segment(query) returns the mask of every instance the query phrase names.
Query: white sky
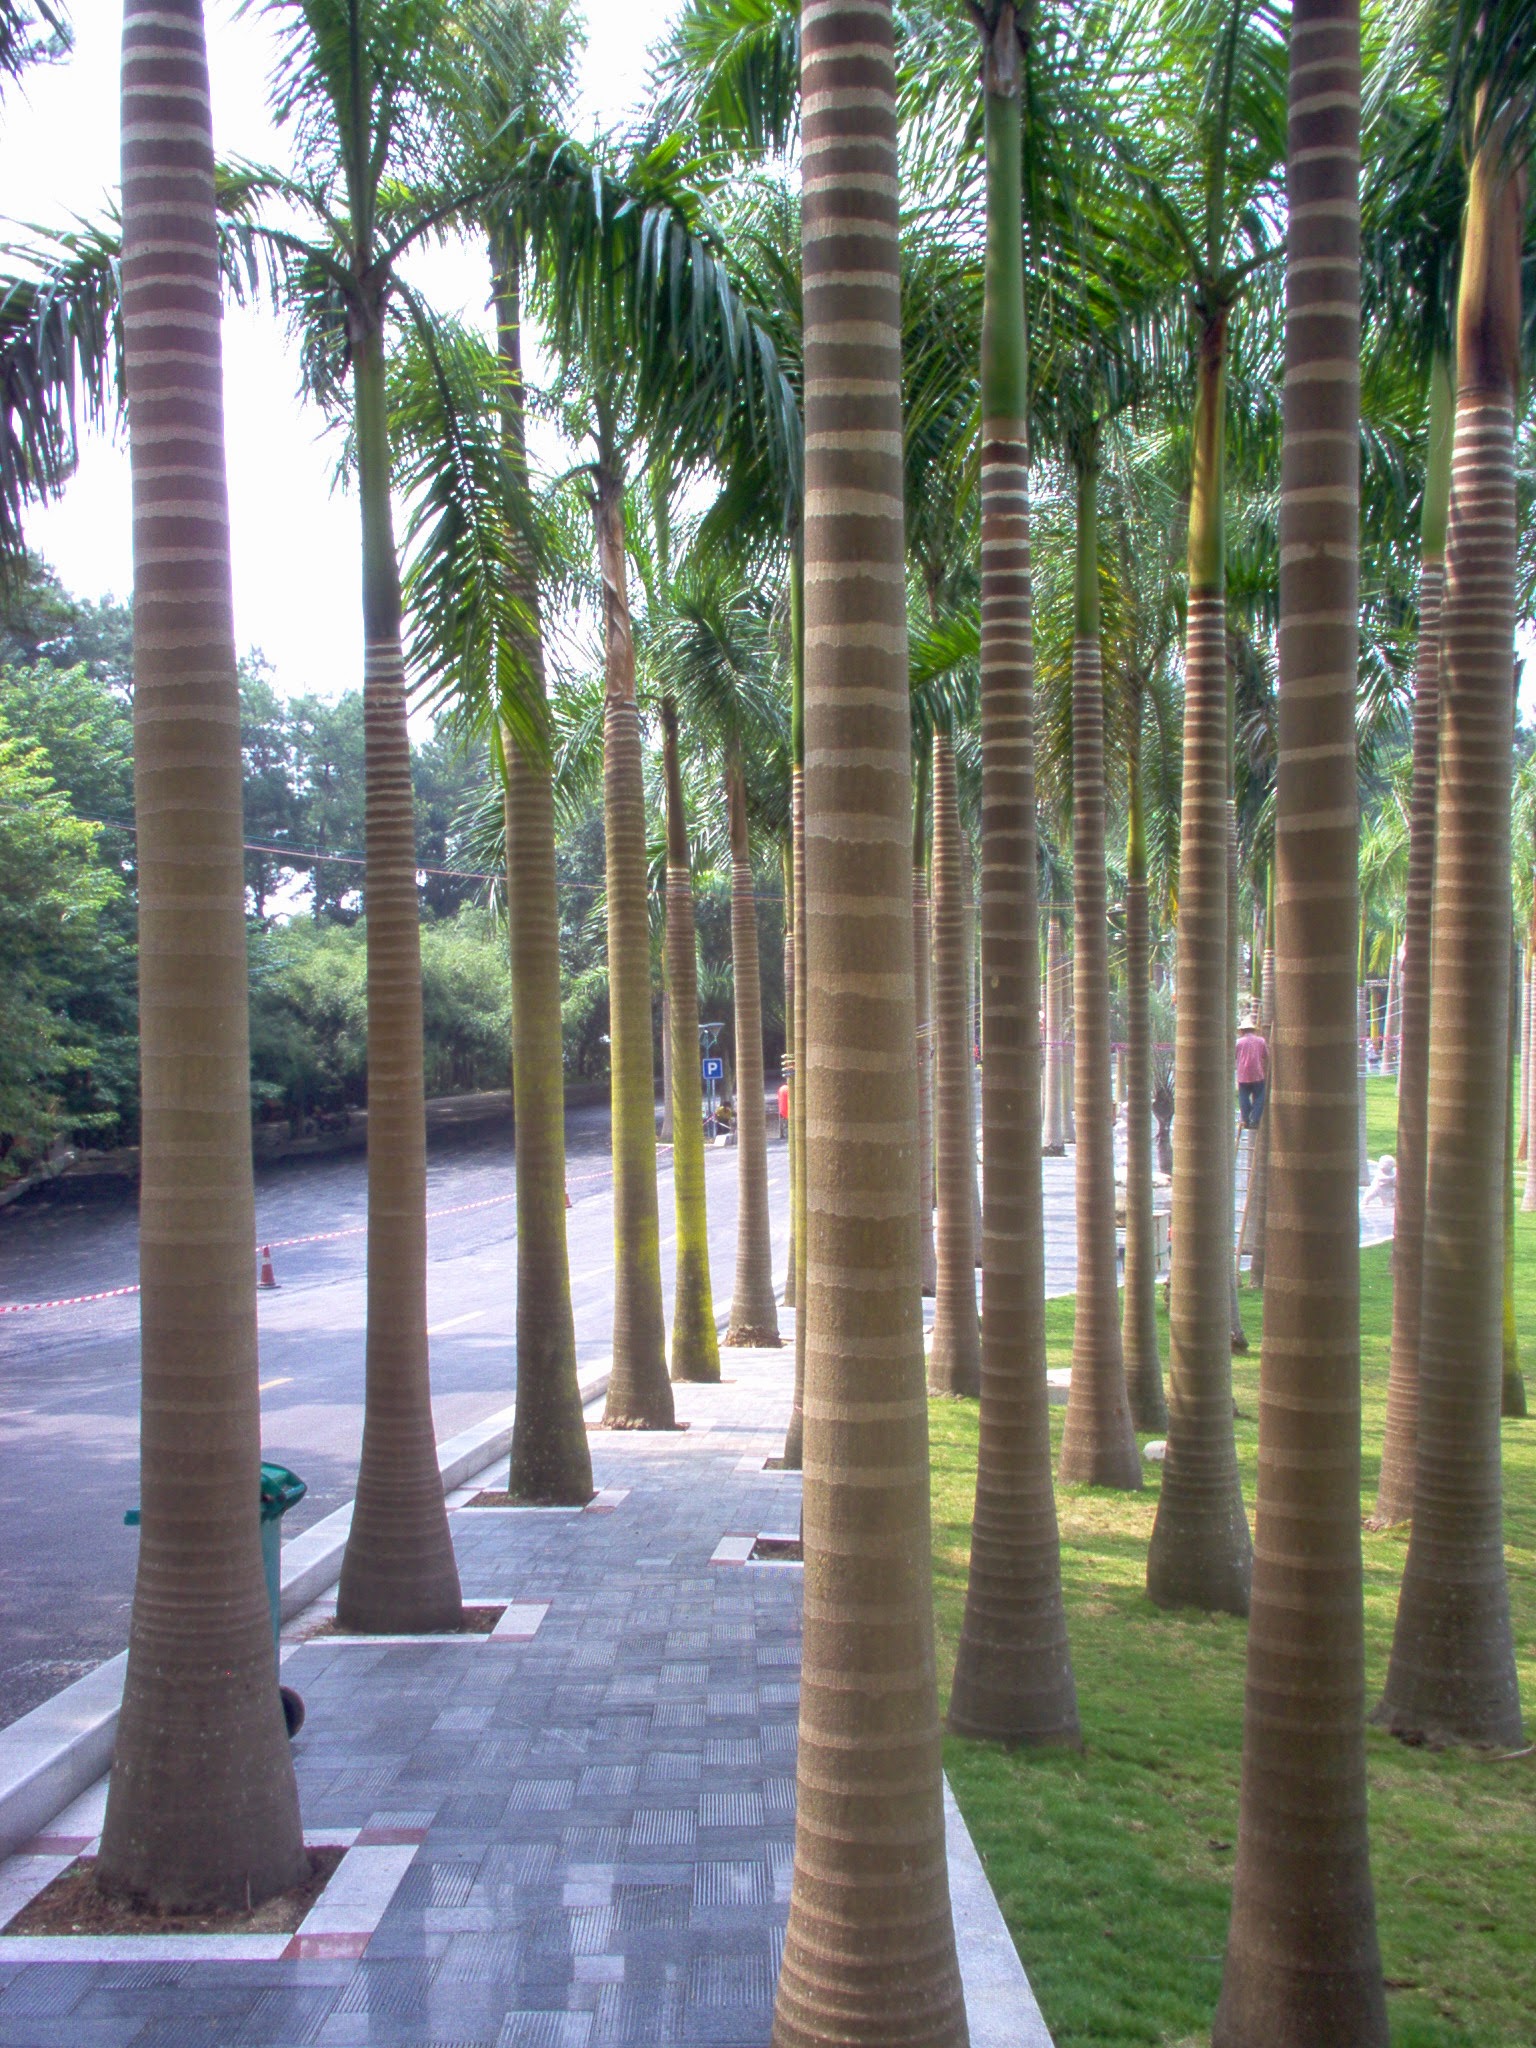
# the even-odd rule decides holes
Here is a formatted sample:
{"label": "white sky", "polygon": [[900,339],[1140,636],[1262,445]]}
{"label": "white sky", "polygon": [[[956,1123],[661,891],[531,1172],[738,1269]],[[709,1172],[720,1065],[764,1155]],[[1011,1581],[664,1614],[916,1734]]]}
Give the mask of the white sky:
{"label": "white sky", "polygon": [[[237,643],[265,651],[284,694],[313,690],[329,696],[361,683],[358,520],[355,499],[333,487],[336,447],[321,433],[318,414],[297,400],[297,363],[280,323],[270,315],[232,308],[223,333]],[[120,0],[71,0],[76,49],[67,63],[36,71],[0,105],[0,212],[13,222],[60,225],[72,215],[93,216],[117,186]],[[126,446],[93,438],[63,501],[31,515],[31,541],[77,595],[127,597],[131,589],[130,498]],[[240,17],[236,0],[206,0],[216,147],[221,156],[284,163],[287,151],[265,110],[270,32],[256,10]],[[585,0],[589,34],[576,132],[616,123],[641,96],[647,74],[647,55],[674,13],[676,0]],[[441,310],[479,316],[487,290],[483,252],[467,247],[430,253],[411,266],[411,277]]]}

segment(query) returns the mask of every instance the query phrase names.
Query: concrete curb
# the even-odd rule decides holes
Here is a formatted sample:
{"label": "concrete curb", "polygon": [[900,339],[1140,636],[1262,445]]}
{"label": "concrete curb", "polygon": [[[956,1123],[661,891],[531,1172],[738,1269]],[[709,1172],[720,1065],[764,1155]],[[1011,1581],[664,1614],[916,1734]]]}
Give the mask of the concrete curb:
{"label": "concrete curb", "polygon": [[[126,1665],[126,1651],[111,1658],[0,1732],[0,1860],[12,1856],[110,1767]],[[280,1610],[285,1620],[302,1610],[338,1579],[352,1512],[350,1501],[283,1547]],[[509,1453],[515,1409],[509,1407],[438,1445],[438,1458],[445,1494]],[[602,1397],[608,1387],[609,1369],[606,1362],[578,1382],[584,1408]]]}
{"label": "concrete curb", "polygon": [[946,1776],[943,1787],[948,1870],[957,1955],[966,2006],[970,2048],[1053,2048],[1051,2037],[981,1861]]}

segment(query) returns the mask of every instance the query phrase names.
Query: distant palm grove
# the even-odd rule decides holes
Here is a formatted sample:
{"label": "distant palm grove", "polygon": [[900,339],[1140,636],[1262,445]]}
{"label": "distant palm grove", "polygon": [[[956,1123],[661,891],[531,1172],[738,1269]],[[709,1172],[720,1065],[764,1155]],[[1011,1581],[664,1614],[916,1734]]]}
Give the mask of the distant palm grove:
{"label": "distant palm grove", "polygon": [[[1396,1875],[1374,1882],[1367,1785],[1394,1735],[1442,1772],[1467,1753],[1530,1782],[1510,1567],[1532,1507],[1517,1315],[1536,1063],[1536,189],[1536,31],[1525,0],[685,0],[659,34],[634,120],[592,141],[573,133],[582,28],[568,0],[249,0],[272,29],[271,107],[287,167],[222,162],[209,108],[202,0],[124,0],[121,209],[10,240],[0,258],[0,1180],[85,1144],[141,1147],[142,1535],[125,1693],[95,1883],[168,1912],[230,1909],[291,1888],[306,1866],[253,1521],[259,1431],[251,1124],[368,1111],[367,1408],[337,1624],[390,1636],[458,1628],[463,1602],[433,1440],[426,1300],[425,1097],[512,1083],[517,1207],[515,1501],[580,1506],[594,1485],[577,1381],[563,1191],[567,1084],[602,1082],[612,1125],[614,1310],[605,1427],[671,1430],[676,1382],[720,1382],[732,1344],[776,1351],[793,1400],[783,1464],[803,1471],[805,1587],[794,1877],[774,2014],[774,2048],[958,2048],[968,2037],[946,1867],[940,1744],[1014,1803],[1009,1919],[1020,1939],[1061,1888],[1051,1761],[1114,1749],[1072,1548],[1080,1502],[1108,1520],[1144,1500],[1130,1565],[1143,1663],[1192,1612],[1246,1656],[1240,1735],[1190,1738],[1237,1806],[1200,2036],[1218,2048],[1424,2048],[1506,2040],[1398,2008]],[[292,697],[233,639],[219,307],[254,300],[296,336],[304,399],[332,430],[361,534],[362,671],[334,698]],[[68,597],[27,545],[33,507],[70,494],[81,435],[106,424],[126,437],[134,476],[132,614]],[[710,1023],[734,1102],[735,1270],[711,1277],[699,1052]],[[1068,1376],[1049,1376],[1044,1159],[1071,1154],[1076,1259]],[[414,252],[447,239],[479,267],[485,317],[444,318],[415,282]],[[57,5],[0,0],[5,91],[72,34]],[[1367,1196],[1396,1203],[1376,1421],[1373,1283],[1359,1253]],[[789,1258],[774,1272],[768,1172],[779,1078],[788,1078]],[[1233,1049],[1240,1022],[1262,1037],[1263,1103],[1237,1118]],[[1380,1660],[1361,1526],[1395,1544]],[[934,1502],[961,1444],[962,1528],[933,1545]],[[1233,1377],[1258,1327],[1257,1464]],[[1529,1894],[1489,1863],[1487,1917],[1529,1919]],[[1481,1777],[1469,1776],[1458,1825],[1477,1838]],[[676,1206],[659,1213],[658,1111]]]}

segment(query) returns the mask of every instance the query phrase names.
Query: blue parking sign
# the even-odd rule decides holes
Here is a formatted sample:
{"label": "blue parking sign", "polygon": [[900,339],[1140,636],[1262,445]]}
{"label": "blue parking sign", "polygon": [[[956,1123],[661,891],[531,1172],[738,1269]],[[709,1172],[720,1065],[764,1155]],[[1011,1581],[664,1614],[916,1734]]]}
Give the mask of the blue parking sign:
{"label": "blue parking sign", "polygon": [[717,1081],[723,1078],[723,1060],[718,1057],[706,1057],[701,1062],[702,1078],[707,1081]]}

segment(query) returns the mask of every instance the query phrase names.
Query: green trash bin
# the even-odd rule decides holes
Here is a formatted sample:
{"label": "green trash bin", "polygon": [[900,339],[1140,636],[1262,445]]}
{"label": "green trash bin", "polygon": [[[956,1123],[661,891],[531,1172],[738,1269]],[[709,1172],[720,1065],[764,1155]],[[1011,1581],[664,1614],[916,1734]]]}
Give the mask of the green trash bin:
{"label": "green trash bin", "polygon": [[[263,1565],[276,1653],[280,1659],[281,1593],[280,1566],[280,1522],[283,1515],[305,1497],[307,1484],[287,1467],[264,1461],[260,1467],[259,1508]],[[279,1686],[289,1738],[302,1727],[306,1711],[301,1697],[289,1687]],[[138,1527],[142,1516],[138,1507],[126,1511],[124,1524]]]}
{"label": "green trash bin", "polygon": [[[306,1496],[307,1484],[287,1467],[263,1461],[260,1468],[260,1520],[263,1562],[273,1629],[275,1650],[280,1662],[281,1591],[280,1568],[280,1524],[282,1516]],[[305,1719],[304,1701],[293,1689],[279,1684],[289,1738],[297,1734]]]}

